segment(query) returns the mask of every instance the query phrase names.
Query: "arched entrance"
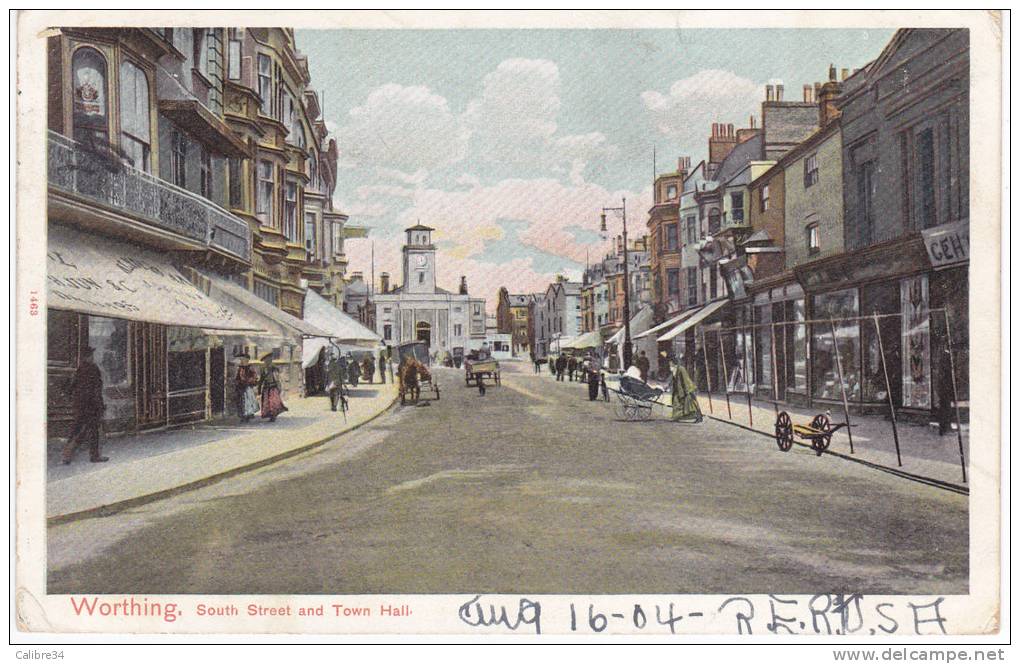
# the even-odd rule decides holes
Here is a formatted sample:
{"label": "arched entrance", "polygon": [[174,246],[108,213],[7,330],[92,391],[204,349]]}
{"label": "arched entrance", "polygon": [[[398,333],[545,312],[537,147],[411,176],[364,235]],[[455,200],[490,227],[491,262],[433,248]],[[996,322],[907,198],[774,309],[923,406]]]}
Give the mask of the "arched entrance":
{"label": "arched entrance", "polygon": [[425,342],[427,346],[431,347],[431,325],[426,322],[418,322],[416,325],[416,340]]}

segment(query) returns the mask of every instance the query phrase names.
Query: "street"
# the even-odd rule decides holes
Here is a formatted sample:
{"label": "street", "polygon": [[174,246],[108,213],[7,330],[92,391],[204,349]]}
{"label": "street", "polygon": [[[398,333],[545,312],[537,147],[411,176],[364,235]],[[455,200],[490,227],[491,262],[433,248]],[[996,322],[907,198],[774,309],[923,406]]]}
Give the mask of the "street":
{"label": "street", "polygon": [[48,528],[49,593],[221,594],[406,593],[804,593],[831,592],[953,594],[968,591],[968,498],[799,448],[783,455],[768,438],[710,419],[699,425],[670,423],[660,411],[653,422],[615,422],[608,403],[587,401],[586,386],[534,374],[528,362],[504,362],[502,386],[490,386],[485,397],[464,385],[462,371],[435,369],[442,399],[417,407],[399,407],[314,451],[188,493],[103,518],[93,518]]}

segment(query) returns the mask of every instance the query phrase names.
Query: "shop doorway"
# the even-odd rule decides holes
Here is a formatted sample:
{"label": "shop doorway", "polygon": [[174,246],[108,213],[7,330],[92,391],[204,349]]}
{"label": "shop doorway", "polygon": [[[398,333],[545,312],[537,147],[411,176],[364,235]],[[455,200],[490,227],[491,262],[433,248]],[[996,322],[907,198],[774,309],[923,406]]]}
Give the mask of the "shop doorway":
{"label": "shop doorway", "polygon": [[167,347],[166,326],[147,323],[133,323],[131,363],[134,375],[135,393],[135,409],[137,426],[142,429],[166,425],[167,419]]}
{"label": "shop doorway", "polygon": [[429,323],[425,322],[420,322],[416,324],[416,340],[424,342],[429,348],[431,345],[431,327]]}

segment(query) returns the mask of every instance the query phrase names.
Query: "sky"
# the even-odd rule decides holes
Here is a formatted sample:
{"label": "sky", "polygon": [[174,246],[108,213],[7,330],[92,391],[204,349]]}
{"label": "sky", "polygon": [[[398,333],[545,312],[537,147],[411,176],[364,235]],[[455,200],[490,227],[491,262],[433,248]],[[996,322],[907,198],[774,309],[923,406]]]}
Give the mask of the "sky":
{"label": "sky", "polygon": [[[693,165],[705,158],[712,122],[746,126],[752,114],[760,125],[760,107],[767,83],[784,83],[786,99],[799,99],[803,85],[826,80],[829,67],[857,69],[877,57],[894,31],[853,29],[747,30],[577,30],[533,30],[297,30],[297,47],[308,56],[313,86],[321,95],[327,127],[338,141],[341,155],[335,206],[350,215],[350,224],[370,227],[368,239],[348,240],[349,269],[370,277],[373,244],[376,277],[386,270],[398,285],[403,229],[420,221],[436,229],[438,285],[454,291],[464,274],[472,294],[486,298],[489,311],[495,311],[497,290],[505,284],[511,292],[541,292],[559,273],[578,280],[587,260],[598,260],[610,246],[598,229],[601,207],[626,205],[629,236],[644,234],[654,172],[674,171],[679,156],[689,156]],[[620,218],[609,216],[609,236],[620,233]]]}

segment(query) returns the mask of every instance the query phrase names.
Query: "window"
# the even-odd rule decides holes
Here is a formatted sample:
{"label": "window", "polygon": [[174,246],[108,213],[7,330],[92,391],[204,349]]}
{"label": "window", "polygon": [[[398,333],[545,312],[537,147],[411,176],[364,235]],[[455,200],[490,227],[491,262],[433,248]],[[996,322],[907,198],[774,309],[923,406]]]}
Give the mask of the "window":
{"label": "window", "polygon": [[228,45],[228,60],[227,77],[231,80],[241,80],[241,65],[242,43],[243,32],[241,29],[231,28]]}
{"label": "window", "polygon": [[284,211],[285,222],[284,233],[287,239],[292,242],[298,241],[297,232],[297,209],[298,189],[296,183],[288,182],[286,185],[286,193]]}
{"label": "window", "polygon": [[732,219],[733,223],[738,224],[743,224],[744,220],[743,197],[743,192],[733,193],[730,195]]}
{"label": "window", "polygon": [[253,283],[253,288],[255,295],[267,302],[275,306],[279,306],[279,289],[260,281],[256,280]]}
{"label": "window", "polygon": [[419,271],[418,274],[418,282],[419,284],[423,284],[425,279],[425,275],[423,271]]}
{"label": "window", "polygon": [[688,301],[688,305],[696,305],[697,303],[698,282],[697,269],[696,267],[688,267],[686,274]]}
{"label": "window", "polygon": [[872,242],[874,217],[873,212],[874,197],[876,192],[876,181],[874,177],[874,161],[865,161],[857,166],[856,172],[857,198],[857,248],[867,246]]}
{"label": "window", "polygon": [[211,153],[203,147],[200,147],[200,194],[207,199],[212,199],[213,194],[212,175],[212,164]]}
{"label": "window", "polygon": [[272,115],[272,104],[273,100],[272,89],[272,60],[267,54],[258,54],[258,91],[261,101],[261,113],[268,116]]}
{"label": "window", "polygon": [[392,326],[389,324],[385,324],[383,330],[383,336],[385,341],[389,341],[392,340]]}
{"label": "window", "polygon": [[309,186],[314,190],[320,190],[320,185],[318,175],[318,155],[314,150],[311,157],[309,160],[309,177],[310,181]]}
{"label": "window", "polygon": [[208,29],[205,40],[204,71],[211,84],[208,96],[208,107],[216,114],[222,113],[223,106],[222,91],[223,67],[223,56],[222,37],[219,29]]}
{"label": "window", "polygon": [[679,269],[667,269],[667,282],[668,294],[671,298],[679,295],[680,291]]}
{"label": "window", "polygon": [[760,208],[760,212],[766,212],[769,208],[769,199],[770,195],[769,188],[769,184],[767,183],[762,186],[761,191]]}
{"label": "window", "polygon": [[258,168],[258,189],[257,208],[256,212],[264,223],[272,224],[273,215],[274,168],[272,162],[265,160],[260,160]]}
{"label": "window", "polygon": [[454,325],[454,336],[458,336],[456,337],[462,336],[463,331],[462,329],[462,325],[458,323]]}
{"label": "window", "polygon": [[310,212],[305,212],[305,248],[311,258],[318,258],[316,238],[316,217],[314,213]]}
{"label": "window", "polygon": [[88,145],[101,145],[109,142],[107,99],[107,70],[106,61],[97,50],[90,48],[80,48],[75,53],[72,60],[73,78],[73,135],[75,140]]}
{"label": "window", "polygon": [[141,68],[126,60],[122,65],[120,76],[120,105],[122,136],[122,148],[132,167],[150,173],[150,113],[148,80]]}
{"label": "window", "polygon": [[811,223],[806,228],[806,233],[807,247],[810,254],[814,254],[820,252],[820,247],[819,228],[818,223]]}
{"label": "window", "polygon": [[678,189],[676,184],[671,184],[667,186],[666,200],[676,200],[677,196]]}
{"label": "window", "polygon": [[721,225],[720,220],[720,213],[718,209],[712,209],[709,214],[709,226],[708,230],[710,234],[715,235],[719,230]]}
{"label": "window", "polygon": [[479,304],[475,304],[474,307],[474,315],[479,316],[477,315],[481,315],[481,305]]}
{"label": "window", "polygon": [[228,163],[229,189],[229,206],[238,208],[243,206],[243,190],[241,162],[239,158],[229,158]]}
{"label": "window", "polygon": [[918,201],[919,207],[918,214],[921,228],[929,228],[938,224],[936,204],[935,151],[935,144],[933,130],[929,128],[919,133],[916,139],[916,156],[918,179]]}
{"label": "window", "polygon": [[686,222],[686,240],[687,244],[691,245],[695,244],[698,240],[697,217],[692,215],[687,217]]}
{"label": "window", "polygon": [[[851,320],[859,315],[858,289],[850,289],[813,296],[814,311],[813,318],[823,320],[832,319],[835,329],[834,335],[829,324],[812,325],[812,391],[817,399],[841,400],[844,389],[849,401],[859,401],[861,396],[859,349],[860,345],[860,328],[858,320]],[[838,340],[839,364],[836,357],[833,337]],[[843,389],[841,391],[839,377],[840,372],[843,377]]]}
{"label": "window", "polygon": [[171,173],[173,184],[182,187],[186,187],[186,167],[187,139],[183,132],[175,128],[170,131],[171,153]]}
{"label": "window", "polygon": [[718,295],[718,270],[716,265],[709,266],[709,277],[710,283],[709,287],[711,299],[715,299]]}
{"label": "window", "polygon": [[669,224],[665,226],[666,236],[666,251],[676,251],[678,248],[678,243],[677,224]]}
{"label": "window", "polygon": [[819,178],[817,162],[817,154],[813,154],[804,159],[804,187],[807,188],[817,183]]}

